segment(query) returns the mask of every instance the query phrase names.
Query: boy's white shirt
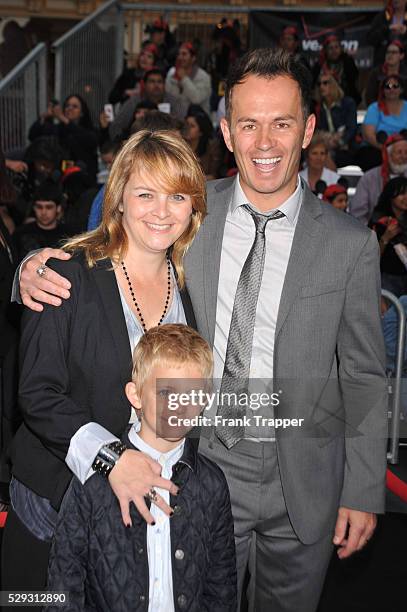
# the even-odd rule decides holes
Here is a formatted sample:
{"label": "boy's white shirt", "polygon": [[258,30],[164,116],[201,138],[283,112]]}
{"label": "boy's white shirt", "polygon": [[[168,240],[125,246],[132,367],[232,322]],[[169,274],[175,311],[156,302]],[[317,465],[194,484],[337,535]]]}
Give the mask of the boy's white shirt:
{"label": "boy's white shirt", "polygon": [[[149,574],[149,603],[148,612],[174,612],[171,542],[170,533],[170,518],[159,508],[155,504],[151,504],[150,511],[154,518],[156,525],[147,525],[147,543]],[[185,439],[176,447],[166,453],[162,453],[149,445],[141,439],[137,432],[141,426],[136,422],[132,427],[128,436],[131,443],[139,450],[147,454],[162,466],[161,477],[171,479],[173,467],[181,457],[184,451]],[[157,493],[169,504],[169,493],[166,489],[156,488]]]}

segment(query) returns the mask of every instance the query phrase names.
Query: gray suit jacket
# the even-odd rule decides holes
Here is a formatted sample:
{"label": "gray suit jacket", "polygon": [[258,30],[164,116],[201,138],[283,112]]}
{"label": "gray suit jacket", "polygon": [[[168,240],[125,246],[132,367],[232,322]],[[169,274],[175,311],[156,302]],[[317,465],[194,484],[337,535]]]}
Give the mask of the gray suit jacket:
{"label": "gray suit jacket", "polygon": [[[276,442],[283,489],[290,519],[299,538],[305,543],[315,542],[333,527],[339,505],[375,513],[384,511],[387,428],[387,403],[384,367],[385,357],[379,310],[380,281],[378,244],[375,235],[359,222],[319,200],[304,186],[305,192],[296,228],[281,298],[276,327],[274,357],[274,387],[283,390],[276,416],[305,419],[303,428],[276,431]],[[234,178],[208,182],[208,215],[185,259],[186,281],[200,333],[212,344],[214,339],[218,280],[223,234],[228,207],[233,195]]]}

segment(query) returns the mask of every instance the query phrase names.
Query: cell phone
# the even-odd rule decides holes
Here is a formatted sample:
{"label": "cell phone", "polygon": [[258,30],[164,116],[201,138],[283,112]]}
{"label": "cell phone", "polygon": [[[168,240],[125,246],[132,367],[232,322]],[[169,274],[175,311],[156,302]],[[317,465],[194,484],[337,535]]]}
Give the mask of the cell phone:
{"label": "cell phone", "polygon": [[170,103],[166,102],[162,102],[164,103],[159,103],[158,106],[159,111],[165,113],[169,114],[171,112],[171,108]]}
{"label": "cell phone", "polygon": [[55,99],[52,99],[51,102],[50,102],[53,107],[54,107],[60,104],[59,100]]}
{"label": "cell phone", "polygon": [[104,107],[104,113],[106,114],[108,122],[113,122],[114,118],[114,114],[113,105],[111,104],[105,104]]}

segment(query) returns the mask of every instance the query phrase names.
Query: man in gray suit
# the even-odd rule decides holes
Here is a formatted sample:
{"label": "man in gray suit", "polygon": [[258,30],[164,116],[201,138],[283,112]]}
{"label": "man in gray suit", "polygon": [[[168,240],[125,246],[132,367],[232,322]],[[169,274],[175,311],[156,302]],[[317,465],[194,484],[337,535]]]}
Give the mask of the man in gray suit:
{"label": "man in gray suit", "polygon": [[[234,516],[240,590],[248,563],[251,576],[250,607],[258,612],[313,612],[316,608],[334,542],[342,559],[361,549],[375,530],[376,514],[384,511],[384,484],[386,461],[386,401],[384,379],[384,349],[380,324],[378,246],[374,234],[357,221],[319,201],[298,178],[299,156],[312,137],[316,119],[310,112],[311,85],[309,74],[301,63],[281,51],[257,50],[240,59],[230,74],[226,91],[226,117],[221,126],[228,149],[234,152],[239,171],[238,177],[208,184],[208,215],[185,260],[186,279],[200,332],[214,345],[215,373],[222,381],[220,391],[229,391],[252,378],[279,393],[279,404],[264,414],[266,425],[261,428],[253,417],[241,424],[242,408],[218,406],[219,425],[203,432],[199,448],[219,464],[228,479]],[[30,305],[29,286],[36,283],[35,298],[57,303],[39,290],[50,292],[50,282],[60,284],[56,295],[69,295],[51,270],[46,283],[39,284],[34,271],[45,256],[58,254],[46,251],[41,257],[35,256],[23,274],[25,302]],[[292,419],[293,428],[278,429],[277,418]],[[301,419],[303,427],[293,425]]]}
{"label": "man in gray suit", "polygon": [[[247,426],[243,434],[231,425],[228,432],[219,427],[202,434],[199,450],[221,465],[229,482],[235,523],[239,583],[241,588],[247,563],[251,564],[252,586],[250,598],[255,611],[310,612],[316,609],[331,551],[333,535],[341,559],[362,548],[375,529],[376,514],[384,511],[384,482],[386,459],[386,403],[384,385],[384,355],[379,310],[379,262],[377,238],[357,221],[320,202],[297,177],[301,150],[307,147],[315,127],[315,116],[310,114],[310,82],[303,65],[281,52],[257,50],[241,58],[230,73],[226,90],[226,116],[221,125],[226,144],[235,156],[239,172],[238,178],[211,182],[208,187],[208,215],[186,258],[186,280],[200,331],[214,347],[215,375],[241,377],[246,366],[240,362],[248,358],[250,378],[274,380],[274,390],[284,390],[274,416],[304,417],[304,430],[284,431]],[[256,242],[257,217],[266,216],[263,263],[257,253],[250,272],[251,278],[259,267],[263,267],[259,287],[243,285],[243,299],[238,300],[243,274]],[[255,299],[251,330],[247,317]]]}

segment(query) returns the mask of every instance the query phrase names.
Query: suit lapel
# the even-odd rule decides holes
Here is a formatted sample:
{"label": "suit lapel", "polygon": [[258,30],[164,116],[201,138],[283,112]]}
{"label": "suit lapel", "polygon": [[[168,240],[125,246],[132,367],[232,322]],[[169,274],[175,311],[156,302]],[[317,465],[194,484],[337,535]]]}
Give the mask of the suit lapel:
{"label": "suit lapel", "polygon": [[130,343],[119,292],[114,272],[111,270],[112,264],[108,258],[97,263],[94,275],[95,282],[100,295],[101,303],[103,307],[108,328],[109,328],[116,351],[117,361],[124,389],[124,387],[131,377],[132,359]]}
{"label": "suit lapel", "polygon": [[223,237],[226,219],[227,214],[230,202],[233,196],[235,180],[226,182],[226,187],[224,182],[216,188],[211,201],[208,205],[209,211],[204,230],[205,232],[203,266],[204,292],[205,310],[207,319],[208,329],[208,336],[211,347],[213,345],[215,329],[218,287]]}
{"label": "suit lapel", "polygon": [[295,231],[289,260],[285,277],[276,324],[275,339],[277,339],[279,333],[285,321],[293,303],[297,296],[303,284],[309,269],[320,251],[320,243],[323,238],[320,223],[315,219],[322,214],[321,205],[319,201],[305,185],[303,199]]}

